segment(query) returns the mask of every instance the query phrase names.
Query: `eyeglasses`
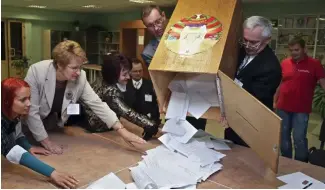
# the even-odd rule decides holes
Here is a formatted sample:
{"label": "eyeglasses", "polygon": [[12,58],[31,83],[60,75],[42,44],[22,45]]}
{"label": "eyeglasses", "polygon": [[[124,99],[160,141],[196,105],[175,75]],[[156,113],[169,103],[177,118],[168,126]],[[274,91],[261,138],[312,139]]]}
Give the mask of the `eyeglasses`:
{"label": "eyeglasses", "polygon": [[253,49],[258,49],[262,43],[262,41],[250,41],[244,38],[243,38],[239,40],[239,44],[242,46],[247,47]]}
{"label": "eyeglasses", "polygon": [[154,28],[156,25],[157,27],[162,25],[164,21],[164,17],[161,17],[155,21],[154,22],[147,25],[146,27],[149,28]]}
{"label": "eyeglasses", "polygon": [[81,71],[82,67],[83,66],[76,67],[72,67],[68,65],[67,67],[74,71],[75,72]]}

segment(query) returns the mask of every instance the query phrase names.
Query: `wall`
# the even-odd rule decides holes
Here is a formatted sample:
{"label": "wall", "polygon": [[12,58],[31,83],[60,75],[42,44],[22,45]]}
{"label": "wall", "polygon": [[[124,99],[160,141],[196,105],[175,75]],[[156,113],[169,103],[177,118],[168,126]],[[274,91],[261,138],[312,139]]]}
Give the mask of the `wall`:
{"label": "wall", "polygon": [[[110,30],[117,30],[119,29],[119,25],[120,23],[125,21],[140,20],[141,18],[141,9],[134,9],[136,10],[120,13],[116,13],[106,14],[102,17],[106,20],[102,20],[106,25],[109,29]],[[165,13],[168,19],[171,16],[174,9],[174,7],[161,7],[161,8]]]}
{"label": "wall", "polygon": [[276,18],[277,16],[281,16],[289,14],[325,14],[325,1],[323,0],[314,1],[316,0],[312,1],[305,2],[285,3],[246,3],[243,5],[244,13],[245,16],[259,15],[271,18]]}
{"label": "wall", "polygon": [[85,28],[91,24],[98,24],[103,23],[100,21],[101,15],[97,14],[86,14],[67,12],[54,11],[48,10],[38,9],[22,8],[2,6],[1,9],[1,17],[7,19],[12,19],[25,21],[26,48],[26,55],[31,57],[31,64],[42,60],[43,50],[43,31],[47,29],[60,30],[73,30],[73,26],[72,22],[79,19],[81,28]]}

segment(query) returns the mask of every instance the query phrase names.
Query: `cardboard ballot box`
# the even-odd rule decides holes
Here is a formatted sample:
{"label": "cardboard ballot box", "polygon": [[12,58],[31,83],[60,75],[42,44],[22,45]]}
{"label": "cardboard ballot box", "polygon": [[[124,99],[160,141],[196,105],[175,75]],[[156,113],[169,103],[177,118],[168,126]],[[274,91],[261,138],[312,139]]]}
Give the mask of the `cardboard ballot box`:
{"label": "cardboard ballot box", "polygon": [[[247,92],[233,82],[236,69],[239,46],[238,39],[242,32],[242,12],[240,0],[201,0],[200,2],[193,0],[179,0],[153,58],[149,68],[149,72],[156,92],[161,113],[165,113],[169,103],[171,92],[168,86],[178,74],[182,74],[195,77],[195,75],[207,74],[219,76],[221,83],[220,87],[222,91],[224,107],[229,126],[234,129],[237,133],[265,162],[276,174],[278,166],[280,135],[280,127],[281,119]],[[201,117],[211,119],[220,119],[220,106],[214,106],[207,110]]]}

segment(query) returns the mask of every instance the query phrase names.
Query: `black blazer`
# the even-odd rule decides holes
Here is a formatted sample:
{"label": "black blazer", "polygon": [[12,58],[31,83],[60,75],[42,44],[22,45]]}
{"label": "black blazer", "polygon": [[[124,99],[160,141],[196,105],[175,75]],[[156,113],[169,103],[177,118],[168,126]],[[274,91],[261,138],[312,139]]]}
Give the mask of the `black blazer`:
{"label": "black blazer", "polygon": [[[157,98],[151,81],[143,78],[142,81],[142,85],[139,90],[134,88],[132,80],[129,80],[128,85],[127,83],[126,91],[124,94],[124,99],[126,104],[128,105],[137,112],[146,116],[149,112],[151,116],[150,118],[158,123],[160,123],[160,116],[159,109],[157,101]],[[151,95],[152,99],[152,102],[145,101],[145,95]]]}
{"label": "black blazer", "polygon": [[[269,46],[266,46],[264,50],[262,50],[243,70],[237,75],[236,73],[236,78],[243,83],[243,88],[256,98],[266,106],[273,111],[273,97],[281,81],[281,77],[282,73],[281,68],[279,61],[273,51]],[[241,47],[238,62],[239,60],[238,67],[239,67],[246,55],[245,49]]]}

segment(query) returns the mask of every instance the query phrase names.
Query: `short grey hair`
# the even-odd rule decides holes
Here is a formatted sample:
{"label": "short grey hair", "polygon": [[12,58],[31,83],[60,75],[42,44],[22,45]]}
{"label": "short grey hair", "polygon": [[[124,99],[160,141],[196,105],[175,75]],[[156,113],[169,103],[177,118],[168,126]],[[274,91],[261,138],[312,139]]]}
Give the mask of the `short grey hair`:
{"label": "short grey hair", "polygon": [[259,27],[263,28],[262,35],[264,37],[271,37],[272,35],[272,22],[268,19],[264,17],[260,16],[251,16],[244,21],[243,26],[245,28],[249,29],[253,29],[257,27]]}

